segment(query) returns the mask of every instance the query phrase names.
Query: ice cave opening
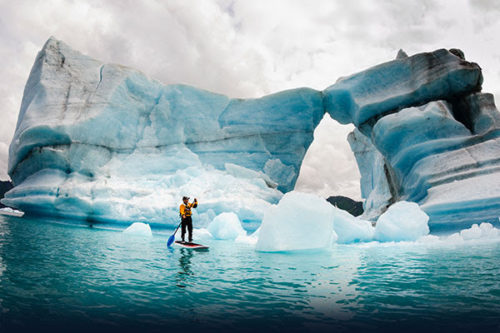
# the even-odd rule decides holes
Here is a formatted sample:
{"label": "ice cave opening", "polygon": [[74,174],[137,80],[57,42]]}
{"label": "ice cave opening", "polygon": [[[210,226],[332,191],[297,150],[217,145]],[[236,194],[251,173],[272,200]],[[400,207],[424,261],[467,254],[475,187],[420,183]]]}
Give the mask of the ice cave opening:
{"label": "ice cave opening", "polygon": [[295,190],[308,193],[314,193],[322,197],[327,198],[331,196],[345,196],[357,201],[361,201],[360,180],[360,175],[357,163],[355,157],[347,140],[348,134],[354,130],[353,124],[343,125],[331,118],[329,114],[325,113],[324,117],[314,131],[314,139],[306,153],[301,166],[299,176],[295,186]]}

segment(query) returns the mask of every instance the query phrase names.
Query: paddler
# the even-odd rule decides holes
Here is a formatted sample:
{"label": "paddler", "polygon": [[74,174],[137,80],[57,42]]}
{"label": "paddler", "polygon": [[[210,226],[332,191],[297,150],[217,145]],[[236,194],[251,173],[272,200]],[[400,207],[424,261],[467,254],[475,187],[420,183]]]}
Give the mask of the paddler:
{"label": "paddler", "polygon": [[186,242],[185,241],[186,226],[188,230],[188,238],[190,244],[193,240],[192,233],[193,229],[192,222],[192,214],[191,209],[196,208],[198,203],[196,197],[192,203],[189,203],[189,197],[183,195],[182,201],[184,202],[180,205],[181,227],[181,234],[182,242]]}

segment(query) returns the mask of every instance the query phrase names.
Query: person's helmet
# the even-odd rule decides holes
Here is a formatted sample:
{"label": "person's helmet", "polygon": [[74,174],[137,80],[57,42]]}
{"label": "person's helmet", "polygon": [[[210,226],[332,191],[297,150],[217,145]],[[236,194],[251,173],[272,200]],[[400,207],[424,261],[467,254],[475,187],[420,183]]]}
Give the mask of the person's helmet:
{"label": "person's helmet", "polygon": [[186,196],[183,196],[182,200],[184,201],[185,200],[189,200],[190,198]]}

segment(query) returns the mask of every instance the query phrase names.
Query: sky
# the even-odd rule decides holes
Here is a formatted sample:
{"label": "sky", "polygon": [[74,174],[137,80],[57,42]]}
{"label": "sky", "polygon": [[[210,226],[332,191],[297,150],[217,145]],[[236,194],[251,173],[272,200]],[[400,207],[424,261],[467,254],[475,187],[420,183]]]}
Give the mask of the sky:
{"label": "sky", "polygon": [[[8,148],[14,132],[25,83],[37,53],[50,36],[62,40],[77,50],[105,62],[117,63],[135,68],[164,83],[184,83],[233,97],[250,98],[298,87],[309,87],[321,90],[332,84],[340,77],[355,73],[377,64],[394,59],[399,49],[405,50],[409,55],[444,48],[461,48],[467,60],[479,63],[484,75],[483,91],[493,93],[498,101],[500,93],[500,1],[492,0],[379,0],[257,0],[253,1],[235,0],[136,0],[83,1],[71,0],[0,0],[0,84],[0,179],[7,179]],[[306,155],[296,189],[325,196],[344,195],[360,199],[359,172],[345,137],[354,127],[340,124],[326,116],[315,131],[315,138]]]}

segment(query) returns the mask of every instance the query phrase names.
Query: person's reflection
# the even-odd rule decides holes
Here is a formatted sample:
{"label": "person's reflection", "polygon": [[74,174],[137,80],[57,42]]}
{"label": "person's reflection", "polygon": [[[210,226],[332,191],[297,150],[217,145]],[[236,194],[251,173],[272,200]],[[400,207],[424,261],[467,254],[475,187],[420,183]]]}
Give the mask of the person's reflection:
{"label": "person's reflection", "polygon": [[181,288],[185,288],[187,283],[186,283],[190,275],[193,275],[193,272],[191,270],[191,259],[193,255],[193,251],[188,249],[181,248],[180,251],[181,255],[179,259],[179,265],[181,269],[178,273],[177,276],[177,282],[178,280],[177,286]]}

